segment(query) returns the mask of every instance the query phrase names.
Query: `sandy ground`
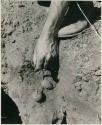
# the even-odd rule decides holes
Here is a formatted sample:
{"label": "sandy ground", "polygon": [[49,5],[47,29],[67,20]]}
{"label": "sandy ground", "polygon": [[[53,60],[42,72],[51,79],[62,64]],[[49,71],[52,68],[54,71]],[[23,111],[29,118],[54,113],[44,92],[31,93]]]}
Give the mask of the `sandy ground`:
{"label": "sandy ground", "polygon": [[[23,2],[11,1],[3,0],[2,3],[1,36],[2,38],[1,44],[2,50],[2,86],[4,90],[13,100],[17,106],[19,110],[21,118],[23,123],[36,123],[40,124],[51,123],[57,123],[61,120],[61,123],[73,124],[77,124],[81,123],[85,124],[92,123],[92,124],[96,123],[100,123],[101,107],[101,92],[100,88],[101,78],[101,69],[100,71],[101,63],[101,58],[100,60],[101,52],[101,44],[100,40],[94,32],[90,27],[83,33],[74,38],[70,39],[60,40],[59,51],[59,62],[60,64],[58,77],[59,81],[55,89],[49,91],[47,90],[45,91],[46,95],[44,102],[40,104],[35,102],[32,97],[32,94],[40,85],[41,80],[40,75],[34,72],[33,63],[32,59],[35,46],[41,32],[47,16],[47,13],[45,8],[38,5],[36,1],[34,2]],[[99,33],[100,31],[100,21],[98,18],[94,23]]]}

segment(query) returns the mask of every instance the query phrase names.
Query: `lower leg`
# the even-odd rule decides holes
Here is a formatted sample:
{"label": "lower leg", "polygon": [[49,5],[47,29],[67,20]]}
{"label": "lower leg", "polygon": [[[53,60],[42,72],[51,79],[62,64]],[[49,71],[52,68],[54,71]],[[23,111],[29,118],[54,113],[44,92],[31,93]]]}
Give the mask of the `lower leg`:
{"label": "lower leg", "polygon": [[[48,14],[48,17],[45,24],[39,39],[38,40],[38,41],[35,48],[33,59],[35,70],[35,71],[39,70],[43,70],[45,74],[47,73],[45,73],[48,69],[48,65],[52,65],[49,67],[53,68],[52,64],[56,62],[55,61],[57,58],[59,53],[58,52],[58,44],[56,39],[58,32],[59,29],[64,16],[68,8],[69,2],[67,1],[52,1],[50,7]],[[55,81],[54,83],[52,76],[51,78],[51,73],[50,73],[51,71],[48,71],[47,78],[46,76],[44,77],[42,82],[41,83],[42,87],[44,88],[51,89],[55,87]],[[45,72],[43,69],[46,69]]]}
{"label": "lower leg", "polygon": [[48,16],[48,17],[45,24],[39,39],[36,45],[36,48],[35,49],[33,58],[35,70],[43,69],[47,65],[51,58],[56,58],[56,57],[58,53],[57,48],[58,48],[56,39],[55,38],[57,37],[58,31],[61,25],[61,23],[67,10],[69,9],[69,2],[67,1],[54,1],[52,0],[49,11]]}
{"label": "lower leg", "polygon": [[42,32],[40,37],[44,36],[43,37],[57,36],[57,34],[63,19],[66,12],[67,10],[68,12],[69,6],[68,7],[69,3],[68,1],[54,1],[52,0],[50,8],[48,13],[48,17],[45,24]]}

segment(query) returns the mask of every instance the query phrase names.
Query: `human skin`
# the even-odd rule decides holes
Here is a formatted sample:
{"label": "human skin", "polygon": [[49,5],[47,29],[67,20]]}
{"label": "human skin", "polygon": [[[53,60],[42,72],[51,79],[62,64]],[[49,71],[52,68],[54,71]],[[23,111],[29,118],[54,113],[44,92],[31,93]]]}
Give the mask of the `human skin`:
{"label": "human skin", "polygon": [[51,3],[49,10],[47,19],[44,26],[41,34],[35,47],[33,58],[34,65],[35,71],[37,71],[43,69],[47,69],[48,64],[49,66],[50,61],[55,59],[56,57],[57,59],[58,53],[58,43],[56,37],[57,39],[59,29],[60,29],[61,24],[63,20],[64,16],[68,11],[69,7],[69,3],[71,2],[67,1],[56,1],[52,0]]}

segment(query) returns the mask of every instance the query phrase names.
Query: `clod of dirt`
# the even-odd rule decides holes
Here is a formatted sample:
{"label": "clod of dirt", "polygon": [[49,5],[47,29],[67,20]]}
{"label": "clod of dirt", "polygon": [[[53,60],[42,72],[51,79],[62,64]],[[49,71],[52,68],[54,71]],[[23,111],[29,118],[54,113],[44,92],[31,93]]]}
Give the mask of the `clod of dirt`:
{"label": "clod of dirt", "polygon": [[46,89],[51,90],[56,87],[56,83],[54,81],[52,77],[46,77],[42,80],[41,85],[42,87]]}
{"label": "clod of dirt", "polygon": [[35,90],[32,95],[32,96],[35,101],[40,103],[41,102],[42,102],[44,94],[43,95],[43,90],[41,89],[37,90]]}

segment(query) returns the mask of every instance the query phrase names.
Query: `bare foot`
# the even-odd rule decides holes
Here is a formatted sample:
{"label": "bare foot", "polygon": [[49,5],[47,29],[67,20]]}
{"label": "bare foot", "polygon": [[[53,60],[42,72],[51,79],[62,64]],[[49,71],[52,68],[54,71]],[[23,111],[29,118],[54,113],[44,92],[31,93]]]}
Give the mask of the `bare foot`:
{"label": "bare foot", "polygon": [[50,63],[51,62],[58,56],[58,47],[57,43],[55,39],[51,37],[52,38],[46,39],[40,38],[37,43],[35,49],[33,57],[34,67],[35,71],[42,70],[43,69],[47,69],[47,67]]}

